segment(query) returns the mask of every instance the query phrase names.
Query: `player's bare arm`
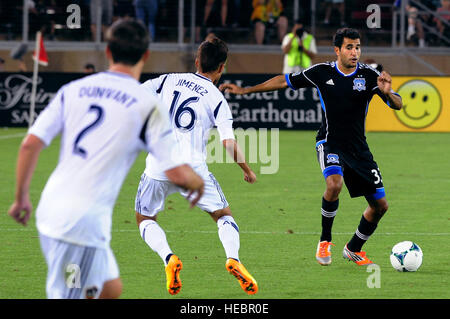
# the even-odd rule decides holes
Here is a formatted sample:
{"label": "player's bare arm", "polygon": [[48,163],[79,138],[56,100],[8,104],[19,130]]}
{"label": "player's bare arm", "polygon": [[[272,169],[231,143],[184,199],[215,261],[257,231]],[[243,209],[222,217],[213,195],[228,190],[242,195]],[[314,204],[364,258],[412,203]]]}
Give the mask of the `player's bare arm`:
{"label": "player's bare arm", "polygon": [[[204,192],[204,182],[202,178],[194,172],[192,168],[188,164],[184,164],[165,171],[166,176],[168,177],[171,182],[190,191],[188,198],[191,208],[195,206],[202,196]],[[195,193],[196,195],[191,201],[190,197]]]}
{"label": "player's bare arm", "polygon": [[399,111],[402,107],[402,101],[401,97],[392,93],[391,87],[392,83],[392,79],[391,77],[387,72],[383,71],[377,79],[378,88],[379,88],[381,92],[385,95],[391,107]]}
{"label": "player's bare arm", "polygon": [[14,202],[7,213],[18,222],[26,226],[31,215],[32,207],[29,197],[29,188],[34,170],[36,166],[40,152],[44,148],[44,143],[36,136],[30,134],[25,137],[22,143],[19,151],[16,174],[16,193]]}
{"label": "player's bare arm", "polygon": [[249,183],[252,184],[257,181],[256,180],[256,174],[254,173],[246,162],[245,157],[235,139],[226,139],[224,140],[223,141],[223,145],[227,151],[233,158],[236,163],[240,166],[244,174],[244,180]]}
{"label": "player's bare arm", "polygon": [[257,92],[262,92],[279,90],[287,87],[288,85],[285,78],[285,75],[279,75],[270,79],[263,83],[250,87],[243,88],[238,86],[234,84],[228,83],[221,84],[219,88],[221,91],[225,91],[229,93],[241,95],[246,94]]}

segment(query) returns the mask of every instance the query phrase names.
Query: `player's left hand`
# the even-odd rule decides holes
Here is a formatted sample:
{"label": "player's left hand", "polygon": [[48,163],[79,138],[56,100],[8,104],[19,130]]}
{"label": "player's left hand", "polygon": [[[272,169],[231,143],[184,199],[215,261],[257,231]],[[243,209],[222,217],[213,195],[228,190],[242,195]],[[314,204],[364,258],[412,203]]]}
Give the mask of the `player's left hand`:
{"label": "player's left hand", "polygon": [[12,217],[17,222],[22,224],[26,226],[28,221],[31,216],[32,207],[31,202],[28,200],[30,199],[26,199],[20,202],[16,201],[13,203],[8,211],[8,215]]}
{"label": "player's left hand", "polygon": [[219,88],[220,91],[224,91],[228,93],[237,94],[239,95],[244,94],[243,88],[231,83],[224,83],[220,85]]}
{"label": "player's left hand", "polygon": [[383,71],[382,71],[380,75],[377,79],[377,81],[378,87],[383,94],[387,94],[391,92],[391,85],[392,81],[391,77],[387,72]]}

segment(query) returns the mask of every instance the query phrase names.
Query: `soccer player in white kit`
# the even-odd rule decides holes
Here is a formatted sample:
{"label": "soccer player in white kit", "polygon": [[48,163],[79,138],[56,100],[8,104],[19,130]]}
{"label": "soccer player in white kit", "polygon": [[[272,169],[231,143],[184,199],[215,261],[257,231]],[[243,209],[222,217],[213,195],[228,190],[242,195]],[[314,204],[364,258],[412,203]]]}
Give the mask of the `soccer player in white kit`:
{"label": "soccer player in white kit", "polygon": [[[216,86],[223,72],[227,56],[228,48],[222,40],[215,38],[209,41],[205,41],[198,47],[196,62],[197,73],[164,74],[141,85],[150,92],[159,96],[167,109],[183,158],[205,181],[205,194],[196,205],[208,213],[218,225],[218,234],[226,253],[226,269],[239,280],[242,289],[249,294],[255,294],[258,290],[257,282],[248,272],[240,261],[238,252],[240,246],[239,229],[219,184],[213,174],[209,172],[206,162],[206,146],[211,128],[216,126],[223,144],[243,171],[245,181],[253,184],[256,180],[256,176],[247,163],[235,139],[232,127],[233,119],[228,103]],[[156,221],[158,213],[163,210],[166,197],[176,191],[186,196],[187,192],[167,180],[153,155],[149,154],[146,161],[146,168],[141,178],[137,193],[135,206],[137,223],[142,237],[149,247],[159,255],[166,266],[167,290],[172,295],[179,293],[181,286],[179,274],[182,268],[182,262],[172,251],[167,241],[165,233]]]}
{"label": "soccer player in white kit", "polygon": [[166,112],[157,100],[142,87],[138,81],[144,64],[148,57],[149,38],[145,26],[133,20],[117,21],[108,31],[106,55],[110,64],[109,71],[88,76],[63,86],[31,127],[20,148],[17,166],[17,181],[16,198],[8,213],[18,222],[26,225],[31,213],[31,204],[29,198],[29,185],[41,150],[48,145],[57,134],[61,133],[61,145],[58,165],[51,175],[42,193],[36,212],[36,216],[41,245],[48,267],[46,290],[48,298],[116,298],[120,296],[122,288],[118,267],[110,245],[113,207],[124,179],[139,152],[143,150],[149,151],[160,164],[168,179],[181,187],[197,194],[190,204],[195,204],[203,192],[203,180],[189,167],[178,160],[178,150],[173,147],[176,141]]}

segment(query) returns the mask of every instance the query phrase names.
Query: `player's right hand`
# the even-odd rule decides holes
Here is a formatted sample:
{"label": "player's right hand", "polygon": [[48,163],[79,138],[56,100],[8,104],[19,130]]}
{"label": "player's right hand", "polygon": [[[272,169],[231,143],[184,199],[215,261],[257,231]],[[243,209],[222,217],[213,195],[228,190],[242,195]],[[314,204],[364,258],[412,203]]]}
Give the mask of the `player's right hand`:
{"label": "player's right hand", "polygon": [[[190,207],[193,208],[201,198],[204,192],[204,181],[199,175],[195,173],[191,166],[187,164],[183,164],[165,171],[166,175],[171,182],[189,191],[187,199],[190,203]],[[190,198],[194,196],[193,200]]]}
{"label": "player's right hand", "polygon": [[[196,207],[195,206],[203,195],[204,191],[204,183],[199,189],[190,191],[187,197],[187,199],[190,203],[190,208]],[[191,198],[195,193],[195,196],[192,200]]]}
{"label": "player's right hand", "polygon": [[251,184],[255,183],[257,179],[256,174],[252,171],[251,171],[247,173],[244,173],[244,180],[249,183]]}
{"label": "player's right hand", "polygon": [[32,207],[31,202],[27,199],[20,202],[16,201],[13,203],[8,211],[8,215],[12,217],[17,222],[22,224],[26,226],[28,221],[31,216]]}
{"label": "player's right hand", "polygon": [[243,88],[231,83],[224,83],[220,85],[219,88],[220,91],[224,91],[228,93],[237,94],[244,94],[244,90]]}

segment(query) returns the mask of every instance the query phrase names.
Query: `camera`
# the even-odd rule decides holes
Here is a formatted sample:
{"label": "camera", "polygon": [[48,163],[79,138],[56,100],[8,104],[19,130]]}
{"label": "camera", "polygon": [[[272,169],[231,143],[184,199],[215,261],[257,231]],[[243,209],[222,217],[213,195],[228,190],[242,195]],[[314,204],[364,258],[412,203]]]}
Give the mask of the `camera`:
{"label": "camera", "polygon": [[304,33],[304,28],[300,28],[296,30],[296,35],[301,39]]}

